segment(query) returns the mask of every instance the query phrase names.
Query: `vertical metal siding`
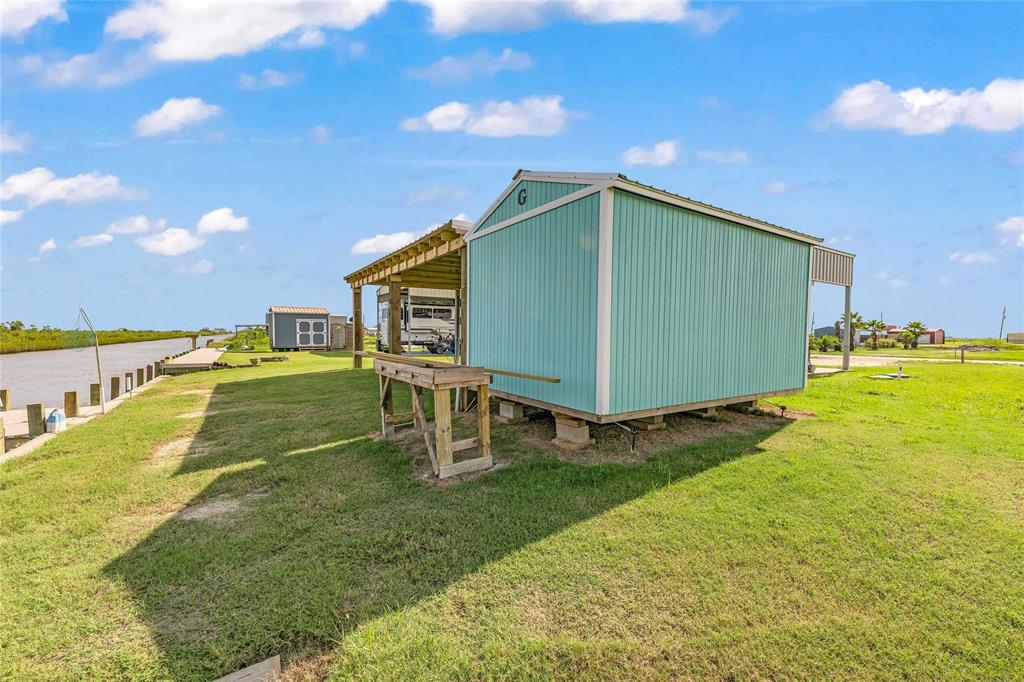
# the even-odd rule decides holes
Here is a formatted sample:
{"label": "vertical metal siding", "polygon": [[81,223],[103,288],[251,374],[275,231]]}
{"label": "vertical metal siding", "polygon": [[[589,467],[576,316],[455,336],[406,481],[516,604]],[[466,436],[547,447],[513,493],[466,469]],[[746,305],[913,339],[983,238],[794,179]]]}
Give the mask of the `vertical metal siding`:
{"label": "vertical metal siding", "polygon": [[494,375],[493,389],[593,413],[595,400],[596,311],[599,215],[599,197],[596,193],[470,242],[469,303],[469,360],[471,364],[558,378],[562,383],[554,384]]}
{"label": "vertical metal siding", "polygon": [[[520,214],[533,209],[584,188],[586,184],[535,181],[525,180],[517,184],[511,193],[497,206],[492,214],[481,224],[479,230],[504,221]],[[523,205],[519,206],[517,195],[521,189],[527,189],[526,200]]]}
{"label": "vertical metal siding", "polygon": [[812,250],[812,277],[813,281],[851,287],[853,279],[853,256],[832,250],[815,246]]}
{"label": "vertical metal siding", "polygon": [[616,190],[614,203],[613,236],[611,387],[611,414],[802,387],[804,383],[809,254],[806,244]]}

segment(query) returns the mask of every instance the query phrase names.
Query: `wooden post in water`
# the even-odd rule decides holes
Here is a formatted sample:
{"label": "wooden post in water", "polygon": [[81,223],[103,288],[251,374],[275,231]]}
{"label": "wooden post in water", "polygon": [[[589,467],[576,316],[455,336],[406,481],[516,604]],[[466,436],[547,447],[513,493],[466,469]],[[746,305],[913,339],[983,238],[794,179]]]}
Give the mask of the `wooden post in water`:
{"label": "wooden post in water", "polygon": [[28,428],[30,437],[35,437],[45,433],[45,428],[44,405],[41,403],[27,405]]}
{"label": "wooden post in water", "polygon": [[161,361],[157,361],[155,362],[154,363],[154,376],[160,376],[162,372],[162,363]]}
{"label": "wooden post in water", "polygon": [[111,399],[118,397],[120,394],[120,377],[116,375],[111,377],[110,396]]}
{"label": "wooden post in water", "polygon": [[131,392],[133,388],[133,381],[134,377],[132,372],[126,372],[124,378],[124,388],[125,392]]}
{"label": "wooden post in water", "polygon": [[150,364],[145,367],[145,378],[147,382],[153,380],[153,366],[154,365]]}
{"label": "wooden post in water", "polygon": [[77,391],[70,391],[64,393],[64,409],[66,417],[70,418],[79,416],[79,401]]}
{"label": "wooden post in water", "polygon": [[142,368],[137,368],[136,373],[135,387],[138,388],[142,386],[145,382],[145,370]]}
{"label": "wooden post in water", "polygon": [[10,389],[0,389],[0,407],[0,411],[6,411],[10,409]]}
{"label": "wooden post in water", "polygon": [[92,383],[90,386],[90,404],[94,406],[101,405],[103,398],[101,384],[97,383]]}

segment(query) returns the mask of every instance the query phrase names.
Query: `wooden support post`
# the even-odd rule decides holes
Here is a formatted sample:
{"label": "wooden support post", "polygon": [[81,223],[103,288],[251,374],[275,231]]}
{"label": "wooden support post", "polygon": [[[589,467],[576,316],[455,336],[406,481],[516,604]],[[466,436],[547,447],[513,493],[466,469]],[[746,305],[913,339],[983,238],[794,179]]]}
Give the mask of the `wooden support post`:
{"label": "wooden support post", "polygon": [[460,267],[460,288],[458,294],[458,346],[456,363],[461,364],[467,364],[467,319],[468,297],[468,254],[467,247],[463,246],[459,251]]}
{"label": "wooden support post", "polygon": [[842,370],[849,370],[850,366],[850,350],[852,331],[850,327],[851,323],[851,286],[845,286],[844,309],[844,323],[842,345],[843,357]]}
{"label": "wooden support post", "polygon": [[138,368],[136,371],[136,379],[135,384],[136,388],[141,387],[145,382],[145,370],[142,368]]}
{"label": "wooden support post", "polygon": [[64,393],[64,409],[66,417],[70,418],[79,416],[79,400],[77,391],[70,391]]}
{"label": "wooden support post", "polygon": [[[487,458],[491,458],[490,443],[490,420],[489,397],[489,384],[480,384],[477,389],[478,395],[477,409],[478,413],[478,432],[480,457]],[[489,461],[486,466],[491,466]]]}
{"label": "wooden support post", "polygon": [[96,406],[101,404],[102,400],[101,391],[101,384],[97,383],[91,383],[90,386],[90,405]]}
{"label": "wooden support post", "polygon": [[10,409],[10,389],[0,389],[0,411],[6,411]]}
{"label": "wooden support post", "polygon": [[387,438],[394,436],[394,426],[389,419],[394,413],[392,382],[390,377],[378,375],[379,380],[381,423],[382,427],[381,431],[383,436]]}
{"label": "wooden support post", "polygon": [[45,426],[44,405],[41,403],[27,405],[27,414],[29,437],[35,437],[45,433]]}
{"label": "wooden support post", "polygon": [[966,363],[965,362],[965,349],[962,345],[960,351],[960,359],[962,364]]}
{"label": "wooden support post", "polygon": [[435,447],[438,466],[442,469],[453,463],[452,439],[452,424],[451,401],[449,389],[435,389],[434,394],[435,441]]}
{"label": "wooden support post", "polygon": [[146,377],[147,382],[153,380],[153,366],[154,365],[150,364],[145,367]]}
{"label": "wooden support post", "polygon": [[726,405],[727,409],[743,412],[753,412],[757,410],[757,399],[753,400],[743,401]]}
{"label": "wooden support post", "polygon": [[162,371],[162,361],[157,361],[153,363],[154,369],[154,377],[161,375]]}
{"label": "wooden support post", "polygon": [[111,377],[110,394],[111,399],[118,397],[120,394],[120,376],[115,375]]}
{"label": "wooden support post", "polygon": [[364,335],[362,316],[362,287],[352,287],[353,299],[353,367],[358,369],[362,368],[362,356],[356,354],[364,349],[363,339]]}
{"label": "wooden support post", "polygon": [[402,312],[401,293],[401,276],[393,275],[388,278],[388,300],[389,304],[388,311],[388,348],[390,353],[398,355],[403,354],[402,341],[402,321],[401,316]]}

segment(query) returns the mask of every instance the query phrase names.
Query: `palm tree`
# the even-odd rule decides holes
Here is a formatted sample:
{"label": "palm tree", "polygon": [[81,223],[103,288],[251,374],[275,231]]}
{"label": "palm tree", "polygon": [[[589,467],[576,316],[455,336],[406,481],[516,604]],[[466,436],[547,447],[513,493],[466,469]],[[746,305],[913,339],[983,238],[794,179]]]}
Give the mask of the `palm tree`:
{"label": "palm tree", "polygon": [[871,319],[864,323],[864,328],[870,332],[870,341],[871,339],[873,349],[877,350],[878,346],[878,334],[885,331],[885,323],[876,319]]}
{"label": "palm tree", "polygon": [[[851,349],[855,348],[856,344],[856,332],[864,327],[863,317],[857,312],[850,312],[850,328],[847,332],[849,335]],[[842,334],[839,330],[840,327],[845,327],[845,319],[841,317],[835,322],[836,330],[836,335],[842,338]]]}
{"label": "palm tree", "polygon": [[915,349],[918,347],[918,339],[927,332],[927,327],[920,321],[913,321],[904,326],[904,330],[913,334],[913,339],[911,347]]}
{"label": "palm tree", "polygon": [[902,344],[904,349],[909,349],[912,343],[915,343],[917,338],[914,334],[908,331],[904,330],[897,337],[898,341]]}

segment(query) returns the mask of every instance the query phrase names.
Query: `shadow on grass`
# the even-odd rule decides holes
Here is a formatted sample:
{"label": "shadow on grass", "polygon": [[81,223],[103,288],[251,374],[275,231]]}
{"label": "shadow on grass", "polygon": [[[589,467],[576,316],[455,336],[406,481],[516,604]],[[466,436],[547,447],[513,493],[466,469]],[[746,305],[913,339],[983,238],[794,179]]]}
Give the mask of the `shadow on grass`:
{"label": "shadow on grass", "polygon": [[361,623],[421,600],[491,561],[665,485],[761,449],[758,443],[779,428],[777,420],[757,434],[725,438],[667,452],[641,464],[580,466],[543,457],[527,457],[513,466],[443,490],[414,480],[407,456],[369,436],[378,426],[376,377],[372,371],[341,370],[219,383],[196,440],[210,446],[209,454],[182,459],[175,473],[180,477],[217,469],[220,475],[179,513],[162,524],[137,545],[105,567],[105,573],[130,587],[161,651],[167,674],[175,679],[209,680],[279,653],[290,663],[323,655]]}

